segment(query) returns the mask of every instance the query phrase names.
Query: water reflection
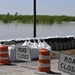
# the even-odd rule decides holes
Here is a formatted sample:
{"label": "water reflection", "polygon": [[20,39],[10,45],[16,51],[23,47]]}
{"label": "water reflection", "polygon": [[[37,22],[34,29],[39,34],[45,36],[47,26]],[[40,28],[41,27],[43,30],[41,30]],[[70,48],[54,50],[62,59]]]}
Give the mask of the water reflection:
{"label": "water reflection", "polygon": [[[33,24],[28,24],[16,23],[12,23],[8,24],[0,23],[0,40],[5,39],[9,39],[16,38],[14,39],[21,38],[25,38],[29,37],[32,38],[33,36]],[[71,22],[69,23],[55,24],[49,25],[51,24],[45,25],[47,24],[42,25],[44,24],[37,24],[37,37],[42,37],[55,36],[57,35],[62,36],[71,35],[75,35],[75,22]]]}

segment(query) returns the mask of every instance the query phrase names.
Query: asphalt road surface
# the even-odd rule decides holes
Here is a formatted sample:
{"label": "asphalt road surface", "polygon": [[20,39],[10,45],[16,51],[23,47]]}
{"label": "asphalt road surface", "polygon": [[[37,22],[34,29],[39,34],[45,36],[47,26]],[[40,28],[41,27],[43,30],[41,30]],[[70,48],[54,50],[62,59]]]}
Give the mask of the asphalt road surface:
{"label": "asphalt road surface", "polygon": [[[44,73],[43,74],[38,72],[37,67],[38,69],[38,61],[37,60],[33,60],[29,62],[12,62],[11,65],[0,65],[0,75],[47,75],[47,74]],[[53,72],[60,73],[62,74],[60,75],[71,75],[69,74],[58,70],[58,59],[52,59],[51,62],[51,69]],[[53,75],[52,74],[48,74],[49,75]],[[57,74],[53,74],[54,75],[55,75]],[[60,74],[58,74],[58,75],[59,75]]]}

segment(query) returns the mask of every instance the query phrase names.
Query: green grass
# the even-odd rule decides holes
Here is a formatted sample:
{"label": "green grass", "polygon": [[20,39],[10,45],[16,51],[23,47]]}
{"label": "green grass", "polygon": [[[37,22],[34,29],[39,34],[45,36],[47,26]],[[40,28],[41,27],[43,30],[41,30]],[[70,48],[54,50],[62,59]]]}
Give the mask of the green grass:
{"label": "green grass", "polygon": [[[75,49],[70,49],[72,50],[61,50],[63,51],[58,50],[57,52],[59,52],[70,55],[71,56],[75,56]],[[60,55],[55,53],[52,53],[52,58],[59,58]]]}

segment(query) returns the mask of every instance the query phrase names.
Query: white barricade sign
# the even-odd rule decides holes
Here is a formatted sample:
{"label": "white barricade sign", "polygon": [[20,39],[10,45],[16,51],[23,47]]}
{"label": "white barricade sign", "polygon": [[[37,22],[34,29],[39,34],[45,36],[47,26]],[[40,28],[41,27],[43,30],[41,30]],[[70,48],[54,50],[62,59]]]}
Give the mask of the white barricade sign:
{"label": "white barricade sign", "polygon": [[30,50],[30,48],[29,47],[25,47],[21,46],[23,47],[16,47],[16,58],[20,60],[31,61]]}
{"label": "white barricade sign", "polygon": [[70,74],[71,74],[75,75],[75,57],[73,57],[62,53],[60,54],[59,67],[58,65],[59,70],[66,72]]}

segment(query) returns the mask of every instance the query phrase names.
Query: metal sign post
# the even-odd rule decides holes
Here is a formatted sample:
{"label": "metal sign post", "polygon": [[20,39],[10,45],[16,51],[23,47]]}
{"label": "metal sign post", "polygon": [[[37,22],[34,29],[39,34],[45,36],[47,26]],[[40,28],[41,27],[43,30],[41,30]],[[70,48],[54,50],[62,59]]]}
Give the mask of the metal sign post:
{"label": "metal sign post", "polygon": [[34,28],[33,33],[33,37],[36,37],[36,0],[34,0],[34,23],[33,30]]}

